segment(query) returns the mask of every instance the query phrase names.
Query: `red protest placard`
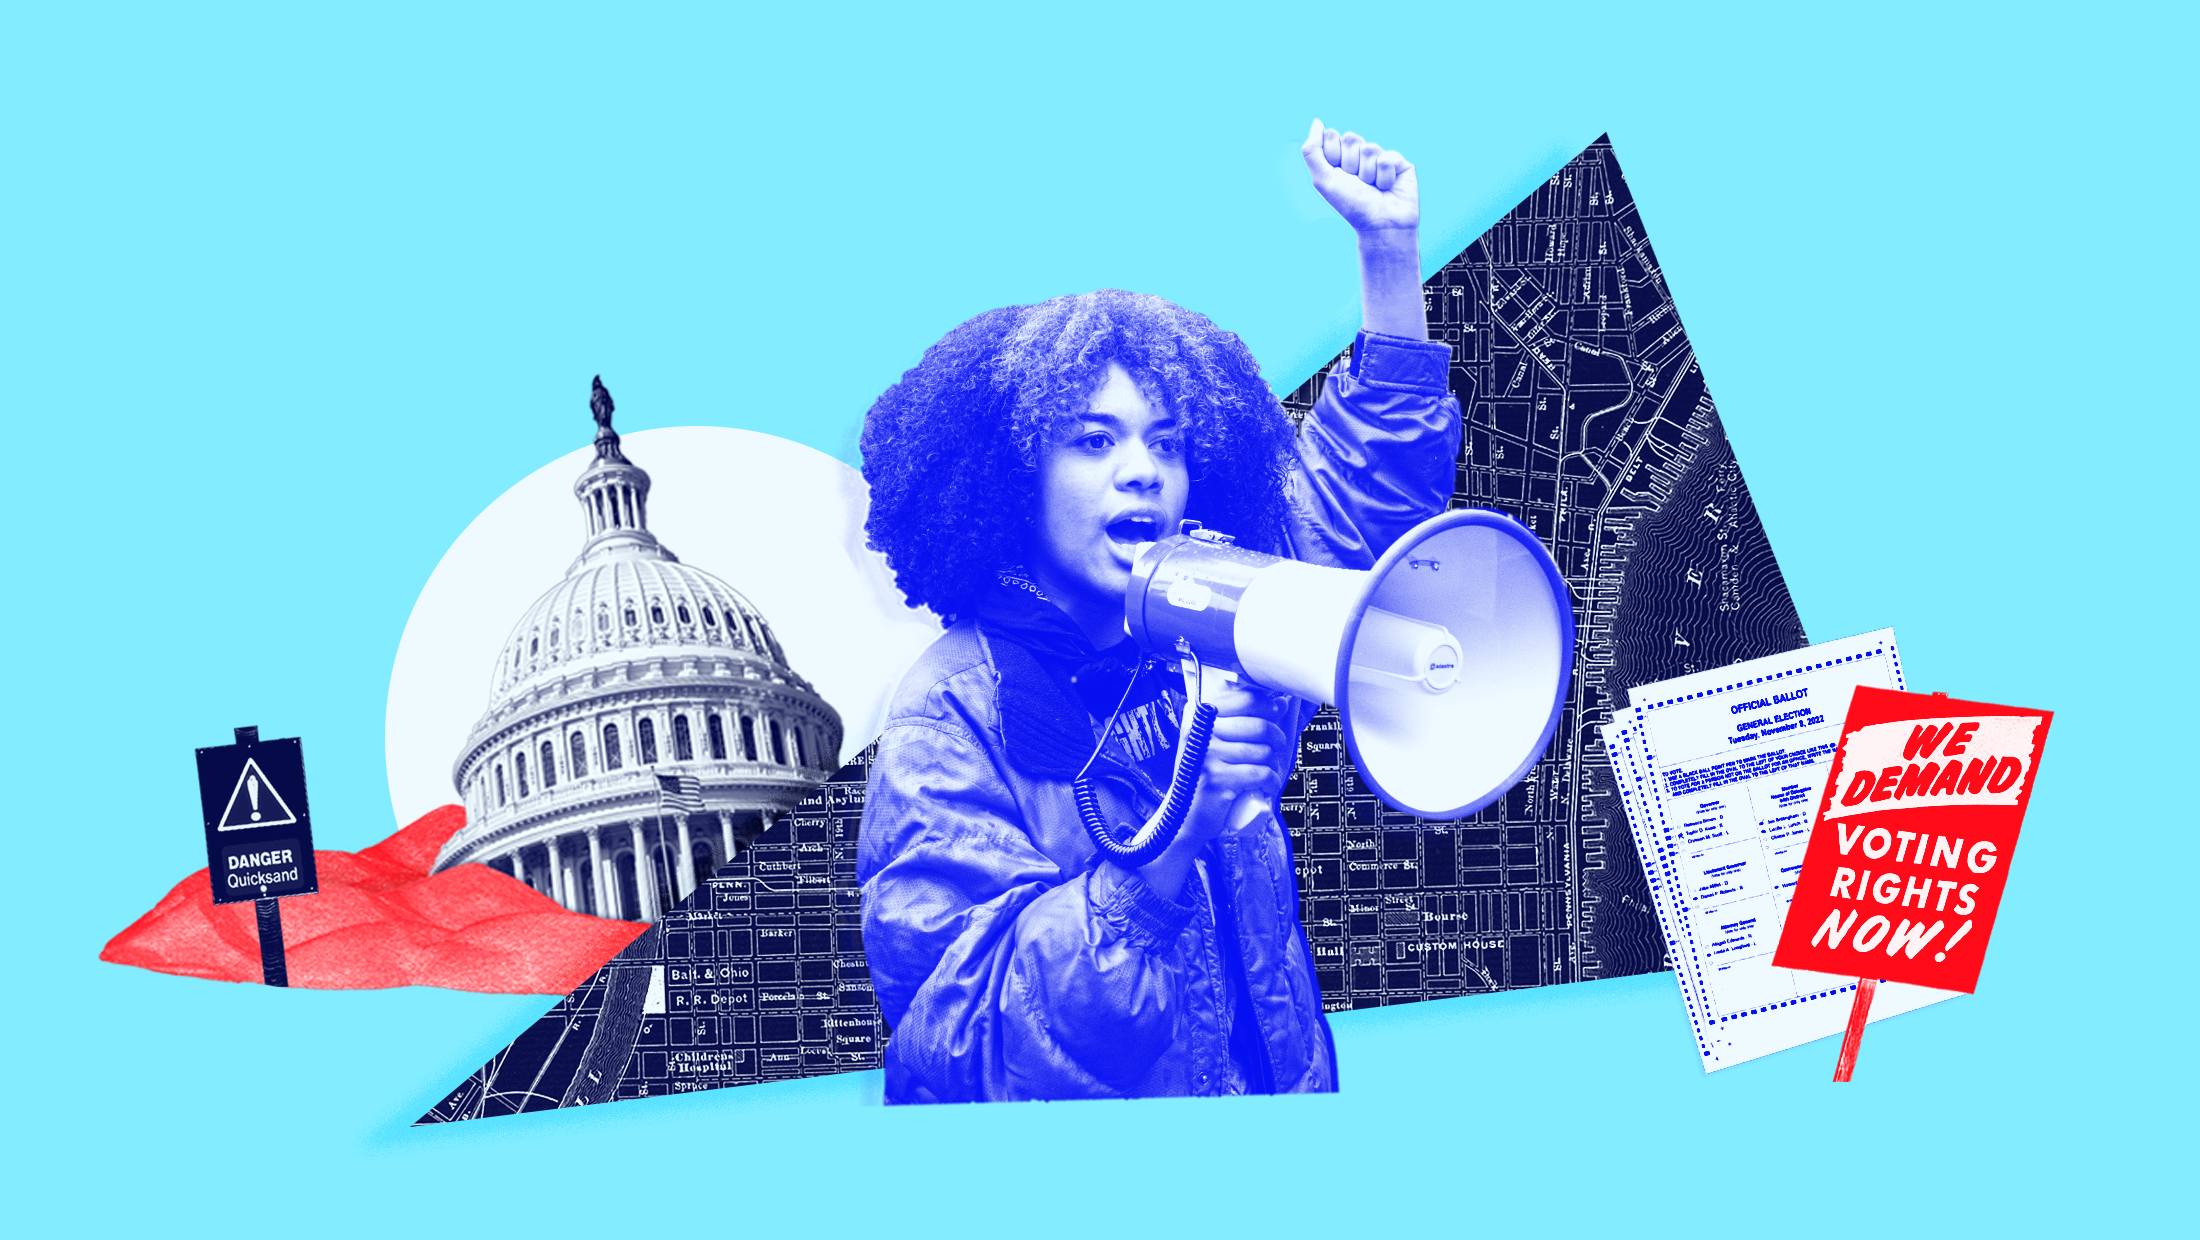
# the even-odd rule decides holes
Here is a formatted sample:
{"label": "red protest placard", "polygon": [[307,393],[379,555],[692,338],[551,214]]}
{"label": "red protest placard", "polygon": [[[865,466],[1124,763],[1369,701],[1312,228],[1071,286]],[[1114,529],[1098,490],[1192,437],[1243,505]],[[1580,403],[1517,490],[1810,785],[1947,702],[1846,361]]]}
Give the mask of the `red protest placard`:
{"label": "red protest placard", "polygon": [[2053,713],[1858,686],[1852,699],[1775,955],[1775,966],[1973,993]]}

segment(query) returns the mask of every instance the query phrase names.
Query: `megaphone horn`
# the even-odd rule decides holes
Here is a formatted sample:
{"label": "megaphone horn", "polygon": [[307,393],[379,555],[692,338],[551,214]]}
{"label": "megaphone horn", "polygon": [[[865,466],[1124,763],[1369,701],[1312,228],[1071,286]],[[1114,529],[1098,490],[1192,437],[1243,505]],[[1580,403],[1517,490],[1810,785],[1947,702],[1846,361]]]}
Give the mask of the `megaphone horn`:
{"label": "megaphone horn", "polygon": [[1575,628],[1570,593],[1554,561],[1533,533],[1502,513],[1469,509],[1441,513],[1404,534],[1368,571],[1328,568],[1252,551],[1192,521],[1146,550],[1134,564],[1125,615],[1132,637],[1147,650],[1168,656],[1187,650],[1207,667],[1233,672],[1270,689],[1338,707],[1350,755],[1371,788],[1395,809],[1428,819],[1455,819],[1474,813],[1512,788],[1542,755],[1559,720],[1571,672]]}

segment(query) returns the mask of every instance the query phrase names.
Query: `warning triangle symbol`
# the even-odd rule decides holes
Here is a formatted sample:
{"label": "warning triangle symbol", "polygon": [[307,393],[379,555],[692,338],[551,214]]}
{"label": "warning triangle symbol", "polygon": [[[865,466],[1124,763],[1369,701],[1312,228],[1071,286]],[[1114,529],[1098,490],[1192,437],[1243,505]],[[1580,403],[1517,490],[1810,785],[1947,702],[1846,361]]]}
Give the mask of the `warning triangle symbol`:
{"label": "warning triangle symbol", "polygon": [[295,823],[297,819],[255,760],[248,758],[242,770],[217,828],[223,831],[277,826]]}

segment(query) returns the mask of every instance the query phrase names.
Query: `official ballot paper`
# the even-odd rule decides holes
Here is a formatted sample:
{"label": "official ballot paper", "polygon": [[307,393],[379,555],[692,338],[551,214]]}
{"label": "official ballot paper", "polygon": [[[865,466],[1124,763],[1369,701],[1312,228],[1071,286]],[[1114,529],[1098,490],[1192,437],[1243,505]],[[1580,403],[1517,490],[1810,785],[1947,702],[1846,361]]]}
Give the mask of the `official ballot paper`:
{"label": "official ballot paper", "polygon": [[[1863,685],[1902,691],[1904,683],[1893,631],[1879,631],[1630,689],[1629,702],[1602,731],[1706,1072],[1843,1032],[1857,979],[1773,967],[1772,961],[1853,687]],[[1879,987],[1870,1014],[1874,1021],[1950,997],[1950,992],[1889,983]]]}

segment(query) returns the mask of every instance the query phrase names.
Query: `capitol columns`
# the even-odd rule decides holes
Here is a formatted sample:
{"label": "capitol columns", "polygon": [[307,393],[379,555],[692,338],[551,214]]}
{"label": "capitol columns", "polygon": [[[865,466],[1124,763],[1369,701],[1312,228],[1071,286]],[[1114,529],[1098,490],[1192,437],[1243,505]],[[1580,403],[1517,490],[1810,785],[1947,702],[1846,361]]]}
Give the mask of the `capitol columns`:
{"label": "capitol columns", "polygon": [[549,876],[549,896],[562,907],[570,908],[570,903],[566,893],[561,860],[555,835],[551,835],[544,840]]}
{"label": "capitol columns", "polygon": [[720,824],[724,849],[720,861],[721,865],[732,860],[736,853],[732,825],[732,813],[722,810],[715,814]]}
{"label": "capitol columns", "polygon": [[599,825],[590,825],[585,832],[589,848],[592,883],[594,890],[596,916],[609,917],[615,914],[606,893],[605,875]]}

